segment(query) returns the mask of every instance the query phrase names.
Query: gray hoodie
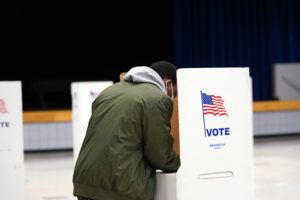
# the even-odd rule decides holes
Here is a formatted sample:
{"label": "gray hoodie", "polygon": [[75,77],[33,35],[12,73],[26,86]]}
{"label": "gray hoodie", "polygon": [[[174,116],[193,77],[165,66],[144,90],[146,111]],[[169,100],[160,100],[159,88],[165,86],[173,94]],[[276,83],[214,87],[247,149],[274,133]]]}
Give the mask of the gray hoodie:
{"label": "gray hoodie", "polygon": [[151,83],[155,85],[161,89],[163,93],[167,94],[166,89],[164,83],[162,79],[158,73],[152,69],[146,66],[138,66],[130,69],[126,75],[122,78],[126,81],[130,81],[138,83]]}

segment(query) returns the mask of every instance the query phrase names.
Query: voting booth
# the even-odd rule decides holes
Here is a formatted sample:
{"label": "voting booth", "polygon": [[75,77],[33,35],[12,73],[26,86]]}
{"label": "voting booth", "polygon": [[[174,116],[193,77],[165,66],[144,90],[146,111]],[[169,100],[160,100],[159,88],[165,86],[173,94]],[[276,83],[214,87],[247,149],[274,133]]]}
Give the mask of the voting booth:
{"label": "voting booth", "polygon": [[0,81],[0,199],[20,200],[24,200],[24,163],[23,140],[23,133],[22,110],[22,100],[21,81]]}
{"label": "voting booth", "polygon": [[193,200],[206,199],[215,200],[219,199],[244,200],[254,200],[254,174],[253,151],[252,104],[252,100],[251,81],[248,68],[187,68],[177,70],[179,127],[180,149],[181,165],[177,173],[169,174],[157,172],[157,188],[155,196],[155,200],[167,200],[171,199],[184,200]]}
{"label": "voting booth", "polygon": [[103,90],[114,83],[111,81],[94,81],[92,82],[74,82],[71,84],[72,104],[72,118],[73,140],[73,155],[75,163],[77,159],[83,141],[85,136],[88,125],[89,119],[91,115],[91,109],[92,103]]}

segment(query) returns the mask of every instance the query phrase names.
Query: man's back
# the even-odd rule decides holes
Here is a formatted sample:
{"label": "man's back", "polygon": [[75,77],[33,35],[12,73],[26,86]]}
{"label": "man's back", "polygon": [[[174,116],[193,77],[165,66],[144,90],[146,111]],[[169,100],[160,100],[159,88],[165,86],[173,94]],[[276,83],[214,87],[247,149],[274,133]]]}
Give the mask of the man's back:
{"label": "man's back", "polygon": [[92,108],[92,114],[86,136],[79,156],[76,165],[73,179],[74,183],[74,194],[95,199],[119,199],[117,200],[138,199],[148,200],[153,199],[155,185],[155,169],[158,168],[168,171],[176,171],[179,166],[179,157],[172,151],[172,138],[169,134],[170,128],[170,120],[172,113],[172,101],[154,85],[149,83],[120,82],[104,90],[94,102]]}

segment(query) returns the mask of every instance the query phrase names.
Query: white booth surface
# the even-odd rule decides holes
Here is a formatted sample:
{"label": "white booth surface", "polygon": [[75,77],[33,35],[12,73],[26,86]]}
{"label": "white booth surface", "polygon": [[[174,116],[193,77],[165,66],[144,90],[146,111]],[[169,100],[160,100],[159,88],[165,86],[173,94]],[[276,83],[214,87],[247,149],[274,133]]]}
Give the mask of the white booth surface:
{"label": "white booth surface", "polygon": [[163,173],[162,171],[158,170],[157,169],[156,176],[156,188],[154,200],[176,200],[176,193],[177,189],[176,180],[176,173]]}
{"label": "white booth surface", "polygon": [[[180,69],[177,71],[178,91],[178,105],[180,148],[181,165],[176,175],[176,191],[172,191],[177,195],[176,200],[195,200],[204,199],[217,200],[221,199],[242,200],[250,200],[254,199],[254,180],[253,143],[251,82],[248,68],[196,68],[188,69]],[[161,175],[157,174],[158,185],[164,185],[163,182],[170,183],[175,178],[168,175]],[[166,197],[164,200],[171,199]],[[163,200],[158,198],[155,200]]]}
{"label": "white booth surface", "polygon": [[83,141],[85,136],[90,116],[91,116],[91,109],[92,103],[103,90],[114,83],[111,81],[96,81],[94,82],[74,82],[71,84],[72,104],[72,115],[73,137],[73,148],[74,160],[76,161]]}
{"label": "white booth surface", "polygon": [[0,81],[0,199],[7,200],[20,200],[24,199],[24,162],[23,143],[22,102],[21,81]]}

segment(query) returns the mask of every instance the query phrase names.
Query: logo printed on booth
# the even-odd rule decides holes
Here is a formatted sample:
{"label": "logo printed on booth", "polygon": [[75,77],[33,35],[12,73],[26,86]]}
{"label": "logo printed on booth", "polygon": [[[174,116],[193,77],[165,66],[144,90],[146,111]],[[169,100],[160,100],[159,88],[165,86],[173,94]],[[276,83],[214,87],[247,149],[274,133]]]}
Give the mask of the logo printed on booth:
{"label": "logo printed on booth", "polygon": [[223,116],[225,115],[229,117],[224,106],[224,101],[221,96],[210,95],[204,94],[206,93],[201,92],[202,96],[202,100],[203,110],[204,115],[211,114],[215,116]]}
{"label": "logo printed on booth", "polygon": [[0,99],[0,113],[4,113],[2,114],[8,113],[7,109],[5,105],[5,101],[2,99]]}
{"label": "logo printed on booth", "polygon": [[205,117],[205,115],[212,115],[215,117],[229,117],[229,116],[224,105],[224,101],[222,97],[221,96],[213,95],[209,95],[201,91],[200,94],[201,94],[202,104],[203,115],[204,129],[205,137],[218,136],[229,136],[230,134],[230,128],[228,127],[214,128],[206,128]]}
{"label": "logo printed on booth", "polygon": [[90,96],[91,100],[95,100],[98,96],[99,94],[99,92],[91,91],[90,92]]}

